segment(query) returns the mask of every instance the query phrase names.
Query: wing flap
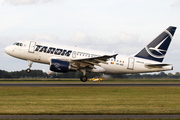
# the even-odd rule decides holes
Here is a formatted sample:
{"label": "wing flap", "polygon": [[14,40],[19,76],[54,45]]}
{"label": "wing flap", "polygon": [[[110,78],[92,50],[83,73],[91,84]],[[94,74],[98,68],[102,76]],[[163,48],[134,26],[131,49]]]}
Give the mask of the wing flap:
{"label": "wing flap", "polygon": [[77,63],[79,64],[79,68],[84,67],[89,67],[91,69],[95,68],[94,65],[99,66],[100,66],[99,63],[108,64],[106,61],[110,58],[114,57],[115,59],[118,54],[113,54],[115,55],[107,55],[96,57],[91,58],[87,58],[75,59],[71,60],[72,62]]}
{"label": "wing flap", "polygon": [[79,62],[93,65],[94,66],[95,65],[100,66],[99,63],[108,64],[106,61],[110,58],[114,57],[114,58],[119,54],[115,54],[113,55],[106,55],[97,57],[89,58],[75,59],[71,60],[74,62]]}

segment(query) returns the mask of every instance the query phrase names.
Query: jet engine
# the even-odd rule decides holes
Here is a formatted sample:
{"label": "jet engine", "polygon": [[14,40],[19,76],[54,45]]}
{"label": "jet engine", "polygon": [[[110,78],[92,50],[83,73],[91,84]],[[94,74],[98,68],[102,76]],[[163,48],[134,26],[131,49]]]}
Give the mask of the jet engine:
{"label": "jet engine", "polygon": [[63,61],[56,59],[51,59],[50,70],[56,72],[68,72],[71,68],[70,63],[65,61]]}

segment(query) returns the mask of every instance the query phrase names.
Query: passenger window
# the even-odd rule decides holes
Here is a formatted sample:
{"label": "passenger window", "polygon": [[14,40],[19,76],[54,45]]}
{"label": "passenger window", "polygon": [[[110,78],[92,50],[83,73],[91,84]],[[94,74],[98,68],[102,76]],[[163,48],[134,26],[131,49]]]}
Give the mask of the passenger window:
{"label": "passenger window", "polygon": [[23,46],[22,42],[21,44],[20,42],[20,46]]}
{"label": "passenger window", "polygon": [[19,43],[16,43],[17,46],[19,46]]}

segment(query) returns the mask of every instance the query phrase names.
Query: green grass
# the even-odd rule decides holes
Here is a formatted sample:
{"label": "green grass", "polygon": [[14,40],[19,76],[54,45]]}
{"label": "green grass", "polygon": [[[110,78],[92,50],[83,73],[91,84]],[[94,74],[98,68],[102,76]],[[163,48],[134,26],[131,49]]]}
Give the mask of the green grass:
{"label": "green grass", "polygon": [[0,114],[5,115],[9,114],[22,115],[38,115],[42,114],[47,115],[76,114],[111,114],[170,114],[180,114],[180,87],[111,87],[52,87],[0,87]]}

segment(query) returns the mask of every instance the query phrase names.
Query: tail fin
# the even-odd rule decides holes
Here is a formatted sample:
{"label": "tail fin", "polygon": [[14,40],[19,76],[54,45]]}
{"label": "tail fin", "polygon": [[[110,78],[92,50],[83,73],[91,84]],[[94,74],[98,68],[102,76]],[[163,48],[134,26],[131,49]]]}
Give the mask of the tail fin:
{"label": "tail fin", "polygon": [[171,41],[176,29],[176,27],[171,26],[169,27],[164,31],[150,43],[137,54],[136,53],[135,57],[138,57],[146,59],[153,60],[158,62],[162,62],[167,51]]}

